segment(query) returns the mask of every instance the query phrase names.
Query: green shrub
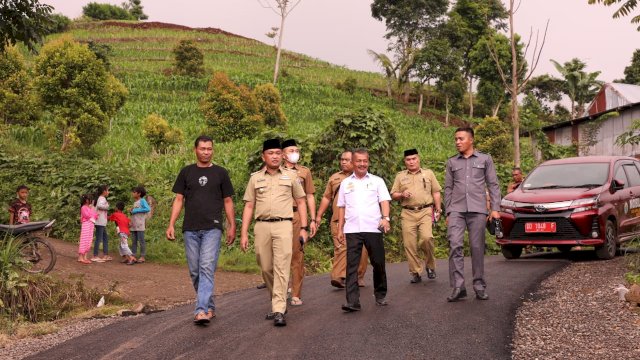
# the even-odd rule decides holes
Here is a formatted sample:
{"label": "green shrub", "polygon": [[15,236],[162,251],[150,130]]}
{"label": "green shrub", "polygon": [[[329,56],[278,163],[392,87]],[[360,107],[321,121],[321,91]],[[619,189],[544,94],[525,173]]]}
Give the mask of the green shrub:
{"label": "green shrub", "polygon": [[92,19],[97,20],[136,20],[133,15],[130,14],[130,12],[123,8],[115,5],[92,2],[83,7],[83,15]]}
{"label": "green shrub", "polygon": [[68,30],[71,24],[71,20],[63,14],[58,13],[50,15],[51,22],[48,28],[48,34],[62,33]]}
{"label": "green shrub", "polygon": [[108,71],[111,65],[110,62],[110,58],[112,54],[112,47],[106,44],[97,43],[93,41],[89,41],[87,44],[88,48],[93,52],[98,59],[102,61]]}
{"label": "green shrub", "polygon": [[204,53],[196,46],[192,40],[182,40],[173,48],[172,52],[175,58],[174,67],[175,74],[198,77],[203,75],[205,71],[204,66]]}
{"label": "green shrub", "polygon": [[509,163],[513,158],[513,145],[510,127],[496,117],[487,117],[474,129],[475,135],[474,143],[476,148],[481,151],[490,154],[496,163]]}
{"label": "green shrub", "polygon": [[275,127],[286,128],[286,122],[287,120],[281,106],[281,98],[280,93],[274,85],[270,83],[258,85],[254,88],[254,92],[256,99],[259,113],[262,115],[265,125],[269,127]]}
{"label": "green shrub", "polygon": [[0,122],[11,124],[29,125],[38,119],[40,115],[40,108],[38,103],[30,81],[31,78],[24,64],[24,60],[21,54],[17,51],[15,47],[7,47],[4,52],[0,52]]}
{"label": "green shrub", "polygon": [[106,70],[105,66],[86,45],[82,45],[67,38],[61,38],[45,45],[36,59],[36,86],[42,100],[48,111],[48,121],[47,132],[53,143],[59,145],[61,150],[65,151],[81,147],[89,147],[102,138],[108,130],[109,120],[124,103],[127,95],[127,89]]}
{"label": "green shrub", "polygon": [[352,77],[347,77],[345,80],[336,84],[336,88],[340,90],[344,91],[349,94],[354,94],[357,88],[357,79],[356,79]]}
{"label": "green shrub", "polygon": [[143,122],[142,127],[144,135],[158,153],[166,153],[168,149],[171,145],[178,144],[183,141],[183,134],[181,130],[177,128],[172,128],[165,119],[156,114],[150,114]]}
{"label": "green shrub", "polygon": [[229,79],[225,73],[220,72],[216,72],[209,83],[208,88],[201,103],[201,108],[206,119],[211,134],[213,138],[221,142],[225,142],[236,139],[252,137],[259,133],[263,126],[263,118],[258,112],[258,106],[255,96],[249,89],[244,86],[238,86]]}

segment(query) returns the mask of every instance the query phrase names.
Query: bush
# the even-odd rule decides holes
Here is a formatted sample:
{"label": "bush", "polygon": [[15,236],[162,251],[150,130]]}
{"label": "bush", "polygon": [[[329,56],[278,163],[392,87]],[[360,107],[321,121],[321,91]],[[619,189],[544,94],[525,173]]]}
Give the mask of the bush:
{"label": "bush", "polygon": [[57,13],[50,16],[51,23],[48,27],[47,33],[50,34],[60,33],[64,32],[68,30],[71,24],[71,20],[63,14]]}
{"label": "bush", "polygon": [[166,120],[158,115],[154,114],[150,114],[144,121],[142,127],[144,135],[151,144],[155,150],[161,153],[166,153],[167,149],[172,145],[180,143],[183,141],[183,134],[181,130],[177,128],[172,128]]}
{"label": "bush", "polygon": [[254,88],[254,92],[257,102],[259,112],[263,117],[265,125],[271,127],[277,127],[286,128],[286,117],[281,107],[281,97],[277,88],[272,83],[265,83],[267,84],[258,85]]}
{"label": "bush", "polygon": [[40,115],[40,109],[30,81],[31,77],[27,72],[22,55],[17,51],[15,47],[7,47],[4,52],[0,52],[0,123],[27,125],[32,123],[38,119]]}
{"label": "bush", "polygon": [[108,71],[110,68],[110,59],[112,52],[112,47],[106,44],[97,43],[93,41],[89,41],[87,44],[88,48],[93,52],[98,59],[102,61]]}
{"label": "bush", "polygon": [[358,110],[346,112],[336,118],[332,124],[318,137],[312,153],[312,159],[314,174],[317,178],[326,179],[335,171],[340,154],[345,150],[360,147],[364,147],[369,150],[370,158],[370,172],[381,177],[389,183],[393,180],[399,160],[396,149],[396,131],[389,118],[384,112],[370,107],[366,107]]}
{"label": "bush", "polygon": [[62,151],[91,146],[105,135],[108,129],[108,121],[124,103],[127,95],[127,89],[108,72],[103,64],[89,48],[65,37],[46,44],[36,59],[36,86],[41,98],[49,113],[47,129],[48,134],[54,144],[59,144]]}
{"label": "bush", "polygon": [[263,125],[263,118],[258,112],[258,107],[256,99],[254,95],[249,89],[244,86],[238,86],[229,79],[225,73],[220,72],[216,72],[209,83],[208,88],[201,103],[201,108],[206,119],[210,131],[213,137],[220,142],[224,142],[236,139],[252,137],[259,133]]}
{"label": "bush", "polygon": [[475,135],[474,143],[476,148],[481,151],[490,154],[496,163],[507,163],[513,160],[513,146],[511,132],[511,128],[496,117],[487,117],[474,129]]}
{"label": "bush", "polygon": [[95,20],[136,20],[133,15],[130,14],[130,12],[123,8],[115,5],[92,2],[83,7],[83,15]]}
{"label": "bush", "polygon": [[355,78],[351,77],[347,77],[345,80],[336,84],[336,88],[340,90],[344,91],[349,94],[354,94],[357,88],[357,81]]}
{"label": "bush", "polygon": [[175,58],[174,68],[176,73],[180,75],[199,77],[203,75],[205,71],[204,68],[204,57],[203,53],[199,48],[195,46],[194,42],[190,40],[182,40],[173,48],[172,52]]}

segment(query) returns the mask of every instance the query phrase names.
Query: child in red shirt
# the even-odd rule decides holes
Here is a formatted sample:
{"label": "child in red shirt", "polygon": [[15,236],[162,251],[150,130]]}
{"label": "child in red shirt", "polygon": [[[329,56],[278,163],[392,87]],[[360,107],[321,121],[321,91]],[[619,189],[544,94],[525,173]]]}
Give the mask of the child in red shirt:
{"label": "child in red shirt", "polygon": [[116,225],[116,230],[120,238],[119,250],[120,254],[124,259],[123,263],[124,262],[128,265],[132,265],[136,263],[136,259],[133,254],[129,247],[128,242],[128,237],[130,233],[129,227],[130,223],[130,219],[123,213],[124,207],[124,203],[119,201],[116,205],[116,211],[110,215],[108,219],[109,221],[113,221]]}

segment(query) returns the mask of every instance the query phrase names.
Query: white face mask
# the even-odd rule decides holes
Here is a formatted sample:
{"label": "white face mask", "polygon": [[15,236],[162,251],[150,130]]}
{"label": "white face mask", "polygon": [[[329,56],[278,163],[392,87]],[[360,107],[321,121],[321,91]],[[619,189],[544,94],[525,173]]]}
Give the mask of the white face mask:
{"label": "white face mask", "polygon": [[287,154],[287,161],[288,161],[293,164],[295,164],[299,161],[300,155],[299,153],[295,152],[293,153],[291,153]]}

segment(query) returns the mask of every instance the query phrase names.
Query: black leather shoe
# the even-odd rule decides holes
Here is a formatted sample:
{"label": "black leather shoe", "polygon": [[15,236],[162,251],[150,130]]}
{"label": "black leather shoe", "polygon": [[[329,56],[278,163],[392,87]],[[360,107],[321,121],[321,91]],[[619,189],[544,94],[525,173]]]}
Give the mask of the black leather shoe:
{"label": "black leather shoe", "polygon": [[420,283],[421,281],[422,280],[420,275],[415,273],[411,275],[410,283]]}
{"label": "black leather shoe", "polygon": [[285,326],[286,326],[286,321],[283,314],[279,312],[276,312],[274,318],[274,326],[280,327]]}
{"label": "black leather shoe", "polygon": [[[272,320],[274,319],[277,312],[268,312],[265,317],[266,320]],[[288,309],[286,309],[284,314],[286,315],[288,313]]]}
{"label": "black leather shoe", "polygon": [[262,289],[266,288],[266,283],[262,283],[256,286],[257,289]]}
{"label": "black leather shoe", "polygon": [[485,290],[477,290],[476,293],[476,298],[479,300],[488,300],[489,298],[490,297],[486,294]]}
{"label": "black leather shoe", "polygon": [[427,277],[430,279],[434,279],[436,278],[436,274],[435,270],[428,268],[426,269]]}
{"label": "black leather shoe", "polygon": [[342,310],[346,312],[352,312],[359,311],[361,310],[361,306],[359,303],[353,304],[347,303],[342,305]]}
{"label": "black leather shoe", "polygon": [[345,284],[343,280],[331,280],[331,285],[337,288],[341,288],[339,289],[345,288]]}
{"label": "black leather shoe", "polygon": [[379,306],[387,306],[388,304],[388,300],[387,302],[386,298],[378,298],[380,299],[376,299],[376,305]]}
{"label": "black leather shoe", "polygon": [[454,288],[451,295],[447,297],[447,301],[450,302],[455,302],[467,296],[467,293],[465,288]]}

